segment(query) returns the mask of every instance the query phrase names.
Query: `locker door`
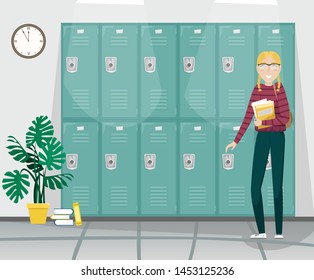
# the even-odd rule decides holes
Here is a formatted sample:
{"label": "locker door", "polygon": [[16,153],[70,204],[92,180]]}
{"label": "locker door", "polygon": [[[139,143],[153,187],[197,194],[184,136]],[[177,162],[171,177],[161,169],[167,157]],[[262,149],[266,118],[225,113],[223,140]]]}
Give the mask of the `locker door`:
{"label": "locker door", "polygon": [[98,123],[93,123],[82,122],[78,123],[63,123],[63,143],[66,153],[66,162],[63,168],[63,172],[74,174],[74,178],[69,187],[62,190],[62,207],[68,208],[72,208],[72,202],[79,202],[82,215],[98,215],[99,204],[98,201],[99,194],[98,163]]}
{"label": "locker door", "polygon": [[101,58],[102,70],[102,111],[104,117],[136,117],[137,115],[138,78],[138,73],[137,69],[138,65],[138,57],[137,53],[138,45],[138,30],[136,25],[102,25],[102,54]]}
{"label": "locker door", "polygon": [[215,129],[215,125],[211,123],[202,123],[198,124],[190,123],[181,123],[180,136],[180,215],[211,215],[215,214],[216,207],[215,203],[216,199],[215,194]]}
{"label": "locker door", "polygon": [[215,117],[215,67],[216,63],[215,58],[215,25],[182,25],[180,28],[180,67],[179,71],[180,75],[180,116],[185,117]]}
{"label": "locker door", "polygon": [[141,54],[139,59],[141,78],[141,117],[176,117],[176,70],[177,66],[176,59],[176,25],[150,25],[141,27]]}
{"label": "locker door", "polygon": [[102,151],[102,211],[104,215],[136,215],[138,210],[137,203],[137,188],[138,184],[137,173],[137,159],[138,155],[137,146],[137,127],[136,123],[121,124],[113,123],[103,123]]}
{"label": "locker door", "polygon": [[245,111],[253,88],[256,82],[255,79],[256,67],[255,63],[256,59],[255,55],[254,34],[255,30],[253,25],[223,25],[219,27],[219,56],[218,54],[219,64],[219,113],[220,117],[242,117]]}
{"label": "locker door", "polygon": [[176,125],[173,123],[143,123],[141,131],[141,185],[141,215],[153,215],[157,216],[164,215],[175,215],[177,210],[176,189],[176,174],[177,170],[176,165]]}
{"label": "locker door", "polygon": [[[294,58],[294,46],[295,42],[294,31],[294,24],[272,24],[270,25],[260,25],[258,28],[258,51],[272,50],[277,52],[281,56],[282,66],[282,70],[280,74],[281,80],[286,92],[291,112],[295,115],[294,111],[295,105],[294,103],[295,99],[294,76],[295,78]],[[283,182],[284,202],[284,215],[289,216],[295,216],[295,127],[293,122],[293,126],[285,131],[285,151],[284,174]],[[263,193],[266,198],[267,196],[267,204],[265,204],[265,214],[273,215],[274,211],[273,192],[272,178],[271,169],[266,171],[264,179],[264,188]]]}
{"label": "locker door", "polygon": [[76,24],[74,25],[63,25],[62,32],[62,111],[63,117],[92,117],[94,118],[98,116],[98,89],[99,91],[98,82],[98,25],[82,25]]}
{"label": "locker door", "polygon": [[241,123],[219,123],[219,153],[218,157],[219,165],[218,172],[219,170],[219,215],[231,216],[235,216],[239,215],[244,216],[249,216],[253,215],[253,212],[251,200],[251,176],[254,147],[254,131],[252,126],[248,128],[248,129],[237,146],[232,152],[229,148],[227,155],[225,152],[225,148],[227,144],[232,142],[238,131],[238,127]]}

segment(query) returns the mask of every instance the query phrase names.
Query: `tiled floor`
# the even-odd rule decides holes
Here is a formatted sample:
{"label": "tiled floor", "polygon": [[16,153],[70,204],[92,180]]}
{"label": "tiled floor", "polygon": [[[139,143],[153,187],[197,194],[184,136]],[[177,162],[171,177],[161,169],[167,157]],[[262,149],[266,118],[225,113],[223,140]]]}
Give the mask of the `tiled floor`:
{"label": "tiled floor", "polygon": [[52,259],[57,260],[120,260],[151,260],[158,259],[181,260],[203,260],[207,259],[224,260],[289,260],[314,260],[314,221],[290,221],[284,222],[284,240],[274,240],[274,221],[267,222],[266,227],[268,238],[264,240],[252,240],[248,237],[255,232],[255,223],[251,221],[204,221],[194,222],[188,221],[184,222],[178,221],[153,222],[139,221],[131,222],[87,221],[80,227],[59,227],[48,221],[46,225],[32,225],[28,222],[0,221],[0,259],[5,260],[38,259],[38,254],[42,260]]}

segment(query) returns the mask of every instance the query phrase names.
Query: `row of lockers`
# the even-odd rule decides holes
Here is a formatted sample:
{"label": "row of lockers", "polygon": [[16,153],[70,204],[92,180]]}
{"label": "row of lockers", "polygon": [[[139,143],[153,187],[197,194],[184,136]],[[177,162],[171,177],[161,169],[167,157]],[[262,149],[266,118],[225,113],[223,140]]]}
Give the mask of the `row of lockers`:
{"label": "row of lockers", "polygon": [[[251,126],[235,150],[225,153],[225,146],[233,140],[238,130],[239,123],[227,122],[218,123],[212,122],[194,123],[190,122],[174,123],[170,122],[160,123],[131,123],[63,122],[63,144],[67,154],[63,172],[74,174],[74,179],[68,188],[63,189],[62,196],[62,207],[70,207],[75,200],[80,203],[82,214],[86,216],[228,216],[253,216],[250,193],[251,171],[255,132]],[[284,215],[294,216],[294,126],[286,131],[286,151],[284,181]],[[263,188],[264,206],[265,215],[274,213],[271,172],[271,159],[266,168]]]}
{"label": "row of lockers", "polygon": [[220,117],[242,117],[252,90],[257,80],[255,67],[257,54],[262,51],[269,50],[277,51],[281,56],[282,60],[281,80],[285,87],[292,112],[294,112],[294,24],[80,24],[62,24],[62,118],[123,118],[138,117],[145,118],[199,117],[203,118]]}

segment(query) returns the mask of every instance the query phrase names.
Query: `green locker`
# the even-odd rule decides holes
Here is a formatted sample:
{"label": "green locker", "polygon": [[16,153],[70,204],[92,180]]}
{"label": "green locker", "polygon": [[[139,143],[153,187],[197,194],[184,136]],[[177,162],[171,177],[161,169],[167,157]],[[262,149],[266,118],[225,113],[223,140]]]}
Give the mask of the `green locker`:
{"label": "green locker", "polygon": [[180,132],[180,157],[179,161],[180,171],[180,215],[214,215],[216,210],[216,188],[215,179],[216,175],[215,164],[215,123],[207,123],[181,123]]}
{"label": "green locker", "polygon": [[177,69],[178,65],[176,56],[177,38],[176,25],[172,25],[145,25],[141,27],[141,48],[139,62],[141,90],[141,115],[143,118],[154,117],[176,117],[176,97]]}
{"label": "green locker", "polygon": [[177,156],[176,147],[176,124],[172,123],[142,123],[141,134],[141,196],[141,215],[147,215],[164,216],[177,214],[177,203],[176,178],[177,174],[176,161]]}
{"label": "green locker", "polygon": [[102,190],[101,194],[102,198],[102,213],[105,215],[121,215],[125,216],[138,214],[138,203],[137,196],[138,180],[137,161],[138,157],[137,140],[137,123],[103,123],[102,146]]}
{"label": "green locker", "polygon": [[138,59],[138,29],[137,25],[102,25],[102,54],[101,58],[102,88],[102,113],[103,117],[137,117],[138,91],[138,74],[137,67],[139,62]]}
{"label": "green locker", "polygon": [[82,215],[98,215],[99,213],[98,201],[99,193],[98,146],[99,131],[97,123],[89,122],[77,122],[75,123],[63,123],[63,143],[66,153],[66,161],[63,167],[63,172],[73,174],[74,178],[69,187],[62,190],[62,207],[67,208],[72,208],[72,202],[79,202]]}
{"label": "green locker", "polygon": [[219,25],[219,38],[218,42],[219,48],[218,56],[219,64],[218,75],[219,117],[242,117],[246,109],[251,93],[256,82],[255,79],[256,74],[255,39],[255,29],[254,25],[243,24],[237,24],[233,25]]}
{"label": "green locker", "polygon": [[[258,25],[258,52],[267,51],[276,51],[281,56],[282,70],[280,74],[281,81],[285,89],[287,96],[291,112],[295,116],[294,110],[295,106],[295,84],[294,80],[295,74],[295,57],[294,55],[295,51],[294,47],[295,43],[295,39],[294,24],[267,24],[267,25]],[[285,133],[285,142],[286,140],[285,151],[284,176],[283,181],[284,203],[284,215],[289,216],[295,216],[295,134],[294,123]],[[265,214],[273,215],[274,211],[273,192],[271,169],[267,169],[265,173],[263,194],[265,198],[264,204],[265,210]]]}
{"label": "green locker", "polygon": [[215,45],[215,25],[197,24],[199,25],[184,25],[180,26],[180,67],[179,71],[180,75],[180,117],[214,117],[216,112],[215,99],[215,90],[216,76],[215,72],[216,68]]}
{"label": "green locker", "polygon": [[249,216],[253,215],[253,212],[251,200],[251,176],[254,147],[254,131],[253,126],[249,127],[237,146],[234,150],[229,149],[227,153],[225,153],[225,146],[233,141],[238,131],[241,121],[238,123],[219,123],[219,140],[218,169],[219,179],[218,187],[219,199],[218,201],[219,205],[218,212],[220,216]]}
{"label": "green locker", "polygon": [[94,118],[98,117],[99,112],[98,103],[99,90],[98,63],[98,25],[88,24],[66,24],[62,26],[62,113],[63,117],[67,117]]}

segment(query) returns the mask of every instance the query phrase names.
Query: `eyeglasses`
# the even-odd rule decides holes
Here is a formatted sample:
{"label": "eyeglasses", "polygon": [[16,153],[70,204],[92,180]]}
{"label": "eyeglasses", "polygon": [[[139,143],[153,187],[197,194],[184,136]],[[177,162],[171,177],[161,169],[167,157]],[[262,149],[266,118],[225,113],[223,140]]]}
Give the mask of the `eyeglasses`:
{"label": "eyeglasses", "polygon": [[263,63],[259,64],[258,65],[259,69],[261,70],[265,70],[267,68],[265,67],[270,67],[271,70],[278,70],[278,69],[280,65],[281,64],[273,63],[269,64]]}

